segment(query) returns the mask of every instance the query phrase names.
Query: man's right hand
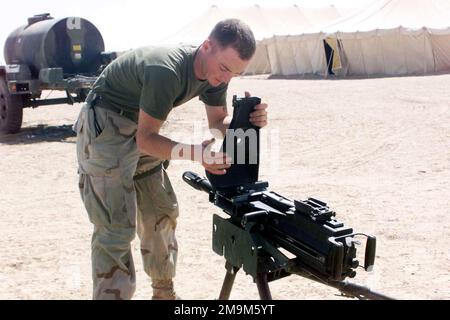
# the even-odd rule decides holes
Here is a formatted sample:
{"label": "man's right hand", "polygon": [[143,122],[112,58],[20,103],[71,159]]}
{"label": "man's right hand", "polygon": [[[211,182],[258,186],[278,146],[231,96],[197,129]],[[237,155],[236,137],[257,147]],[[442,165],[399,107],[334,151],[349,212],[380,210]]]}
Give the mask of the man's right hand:
{"label": "man's right hand", "polygon": [[226,174],[226,169],[230,168],[232,160],[226,153],[210,151],[211,147],[215,140],[214,138],[207,140],[203,141],[199,147],[201,147],[201,159],[197,159],[202,165],[206,170],[213,174],[220,175]]}

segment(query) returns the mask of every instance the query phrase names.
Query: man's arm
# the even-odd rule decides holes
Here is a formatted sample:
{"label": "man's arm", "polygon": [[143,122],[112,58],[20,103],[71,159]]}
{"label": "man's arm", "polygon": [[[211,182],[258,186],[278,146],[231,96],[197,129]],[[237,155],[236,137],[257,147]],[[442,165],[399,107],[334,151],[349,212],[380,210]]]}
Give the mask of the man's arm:
{"label": "man's arm", "polygon": [[[229,126],[231,122],[232,117],[228,115],[226,106],[222,107],[214,107],[206,105],[205,104],[209,127],[213,135],[218,138],[223,139]],[[254,111],[250,113],[250,117],[249,121],[254,125],[261,128],[267,126],[267,111],[268,105],[265,103],[255,106]],[[251,97],[250,93],[246,90],[245,95],[247,97]]]}
{"label": "man's arm", "polygon": [[[139,115],[137,132],[136,137],[137,146],[141,152],[148,154],[161,159],[165,159],[169,160],[172,159],[172,150],[178,143],[170,139],[159,134],[159,132],[164,122],[164,121],[155,118],[140,110]],[[188,158],[184,160],[192,160]]]}
{"label": "man's arm", "polygon": [[214,137],[221,139],[225,136],[226,132],[231,122],[231,116],[228,115],[227,108],[226,106],[221,107],[205,105],[208,122],[209,128]]}
{"label": "man's arm", "polygon": [[209,151],[208,147],[213,141],[208,140],[198,145],[183,144],[172,140],[159,134],[159,132],[164,122],[149,115],[140,109],[139,113],[138,126],[136,136],[136,142],[140,151],[160,159],[168,159],[166,160],[176,159],[196,161],[200,163],[209,171],[214,174],[225,174],[231,160],[225,154],[218,152],[213,152]]}

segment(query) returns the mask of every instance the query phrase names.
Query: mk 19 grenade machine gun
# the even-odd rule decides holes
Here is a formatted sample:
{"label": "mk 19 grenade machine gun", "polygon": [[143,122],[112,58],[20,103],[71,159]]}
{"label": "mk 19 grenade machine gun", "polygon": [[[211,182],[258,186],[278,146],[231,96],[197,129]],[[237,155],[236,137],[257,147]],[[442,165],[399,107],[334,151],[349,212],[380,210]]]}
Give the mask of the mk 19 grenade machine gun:
{"label": "mk 19 grenade machine gun", "polygon": [[[102,70],[108,63],[117,57],[117,52],[104,52],[104,41],[99,31],[92,23],[85,19],[77,17],[71,17],[60,19],[55,19],[47,13],[30,17],[27,24],[16,29],[8,37],[4,46],[4,56],[7,66],[0,66],[0,133],[15,133],[20,130],[22,122],[23,108],[28,107],[37,107],[42,105],[63,104],[71,104],[84,101],[91,87]],[[65,91],[67,96],[63,98],[49,99],[40,99],[43,90],[54,90]]]}
{"label": "mk 19 grenade machine gun", "polygon": [[[362,267],[367,271],[372,270],[375,259],[376,241],[375,237],[355,232],[336,219],[335,213],[325,202],[312,198],[305,200],[291,200],[269,190],[267,182],[258,181],[259,157],[259,128],[253,126],[249,121],[249,114],[260,101],[258,97],[237,98],[233,98],[233,118],[222,145],[221,151],[226,152],[234,161],[225,175],[219,176],[206,172],[207,179],[192,172],[185,172],[182,179],[196,189],[206,192],[209,196],[209,201],[224,211],[230,217],[225,219],[218,215],[213,215],[213,251],[226,259],[226,273],[219,299],[228,299],[237,273],[241,268],[255,280],[261,300],[272,299],[268,283],[293,274],[302,276],[336,288],[345,296],[361,299],[391,299],[390,297],[375,292],[366,287],[348,282],[345,278],[353,278],[356,274],[356,268]],[[364,261],[361,265],[357,258],[357,245],[361,244],[360,238],[366,239]]]}

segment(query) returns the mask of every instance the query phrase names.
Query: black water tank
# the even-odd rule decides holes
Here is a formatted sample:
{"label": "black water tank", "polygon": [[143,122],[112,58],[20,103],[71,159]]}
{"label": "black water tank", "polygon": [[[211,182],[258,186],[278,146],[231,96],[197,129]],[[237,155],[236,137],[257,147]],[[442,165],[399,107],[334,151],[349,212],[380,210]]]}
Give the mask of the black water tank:
{"label": "black water tank", "polygon": [[48,14],[41,14],[28,19],[28,24],[13,31],[6,40],[4,48],[4,56],[7,64],[24,64],[28,65],[34,78],[38,77],[40,69],[47,68],[62,68],[65,75],[79,74],[90,75],[95,74],[98,70],[101,64],[101,57],[100,53],[104,51],[104,41],[98,29],[90,22],[85,19],[77,17],[71,17],[60,19],[54,19]]}

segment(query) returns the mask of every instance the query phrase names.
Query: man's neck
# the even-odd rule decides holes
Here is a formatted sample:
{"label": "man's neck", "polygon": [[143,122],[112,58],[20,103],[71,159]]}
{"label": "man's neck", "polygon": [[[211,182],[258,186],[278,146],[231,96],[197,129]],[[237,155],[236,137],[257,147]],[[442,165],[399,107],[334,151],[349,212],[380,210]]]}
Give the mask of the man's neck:
{"label": "man's neck", "polygon": [[202,81],[206,80],[205,76],[203,72],[203,64],[204,54],[202,48],[202,46],[201,45],[198,49],[194,59],[194,73],[197,79],[201,81]]}

